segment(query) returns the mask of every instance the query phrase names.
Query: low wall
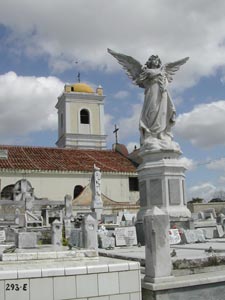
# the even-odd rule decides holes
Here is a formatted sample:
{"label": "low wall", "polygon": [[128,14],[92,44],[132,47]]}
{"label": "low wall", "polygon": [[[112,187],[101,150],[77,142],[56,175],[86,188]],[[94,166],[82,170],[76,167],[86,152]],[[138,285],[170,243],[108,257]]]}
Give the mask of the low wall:
{"label": "low wall", "polygon": [[140,267],[138,262],[130,262],[107,258],[97,258],[99,259],[77,260],[48,260],[28,262],[14,262],[0,263],[0,299],[4,300],[82,300],[141,300],[141,290]]}
{"label": "low wall", "polygon": [[221,212],[222,209],[225,208],[225,202],[215,202],[211,203],[187,203],[187,206],[189,210],[193,213],[198,213],[198,212],[213,208],[214,208],[217,213]]}
{"label": "low wall", "polygon": [[209,299],[218,300],[225,300],[225,270],[222,271],[212,272],[190,275],[176,277],[172,277],[170,281],[166,281],[166,280],[161,283],[147,283],[142,279],[142,299],[145,300],[190,300],[194,299],[203,300]]}

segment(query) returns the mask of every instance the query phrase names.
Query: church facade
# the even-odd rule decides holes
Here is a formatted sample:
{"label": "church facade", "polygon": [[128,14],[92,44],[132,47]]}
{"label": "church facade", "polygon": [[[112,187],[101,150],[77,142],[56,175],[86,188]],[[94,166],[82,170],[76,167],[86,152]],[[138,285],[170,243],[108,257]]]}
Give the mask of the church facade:
{"label": "church facade", "polygon": [[0,173],[1,197],[3,200],[7,196],[11,186],[21,179],[27,179],[31,184],[34,189],[34,193],[36,197],[45,198],[52,200],[62,200],[66,194],[70,194],[75,199],[82,191],[89,184],[94,164],[101,169],[102,175],[102,182],[101,191],[107,198],[117,202],[128,204],[135,204],[139,197],[136,168],[130,160],[124,155],[115,150],[106,150],[106,136],[104,130],[104,99],[103,90],[100,86],[95,91],[88,85],[80,82],[75,84],[65,85],[64,90],[58,98],[56,106],[58,113],[58,139],[56,148],[19,146],[8,146],[0,145]]}

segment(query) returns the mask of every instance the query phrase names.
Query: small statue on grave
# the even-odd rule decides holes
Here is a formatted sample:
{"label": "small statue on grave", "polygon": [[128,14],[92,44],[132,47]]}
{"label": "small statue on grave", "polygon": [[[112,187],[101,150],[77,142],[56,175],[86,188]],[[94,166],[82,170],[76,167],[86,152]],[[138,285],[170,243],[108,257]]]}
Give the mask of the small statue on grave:
{"label": "small statue on grave", "polygon": [[100,168],[98,168],[94,163],[94,166],[91,181],[92,198],[92,202],[97,205],[102,205],[101,192],[101,175]]}
{"label": "small statue on grave", "polygon": [[151,150],[171,150],[180,151],[178,144],[173,142],[172,139],[171,127],[175,124],[175,113],[176,115],[175,107],[168,91],[168,85],[173,79],[175,72],[179,70],[180,66],[186,63],[189,58],[187,57],[180,60],[162,65],[160,58],[156,55],[152,55],[143,66],[136,60],[130,56],[118,53],[112,50],[108,49],[108,52],[115,57],[125,70],[128,75],[133,81],[133,83],[145,89],[145,98],[140,118],[139,127],[141,140],[141,144]]}
{"label": "small statue on grave", "polygon": [[101,175],[100,168],[98,168],[94,163],[94,166],[91,180],[91,184],[92,198],[91,207],[92,211],[96,213],[97,217],[97,220],[101,220],[101,215],[103,207],[103,202],[101,196]]}

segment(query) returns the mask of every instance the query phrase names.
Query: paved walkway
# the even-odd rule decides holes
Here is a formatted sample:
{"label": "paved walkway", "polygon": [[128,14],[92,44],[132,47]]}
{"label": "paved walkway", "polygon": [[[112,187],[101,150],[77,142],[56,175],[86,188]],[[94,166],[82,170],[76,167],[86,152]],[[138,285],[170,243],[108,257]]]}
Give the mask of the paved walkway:
{"label": "paved walkway", "polygon": [[[200,243],[180,245],[171,245],[171,253],[175,248],[176,255],[172,260],[183,259],[201,259],[209,257],[211,255],[225,256],[225,238],[218,239],[214,239],[208,240],[204,243]],[[144,264],[145,256],[145,247],[132,246],[130,247],[117,247],[114,249],[109,250],[103,249],[99,249],[99,254],[105,256],[123,259],[136,260]]]}

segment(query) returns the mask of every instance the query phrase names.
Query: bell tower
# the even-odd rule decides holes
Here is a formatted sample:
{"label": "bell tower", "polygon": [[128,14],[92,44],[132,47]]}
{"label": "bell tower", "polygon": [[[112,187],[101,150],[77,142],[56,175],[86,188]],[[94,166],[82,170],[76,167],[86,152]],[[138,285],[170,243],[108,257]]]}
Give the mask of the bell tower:
{"label": "bell tower", "polygon": [[100,85],[95,91],[87,84],[79,82],[71,85],[67,84],[65,85],[63,93],[58,97],[58,101],[56,105],[58,112],[58,140],[55,144],[61,148],[93,149],[100,150],[106,149],[106,136],[104,130],[104,97],[102,88]]}

